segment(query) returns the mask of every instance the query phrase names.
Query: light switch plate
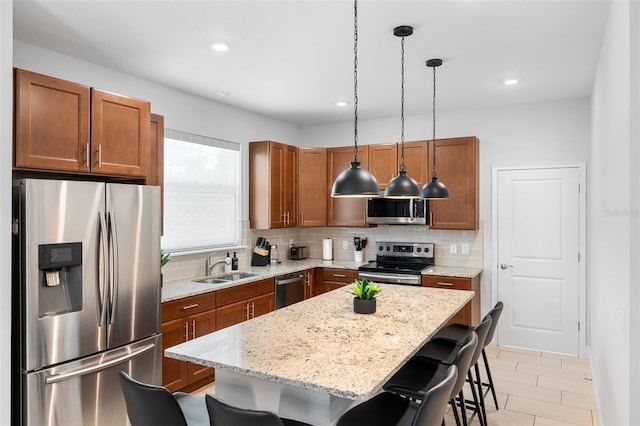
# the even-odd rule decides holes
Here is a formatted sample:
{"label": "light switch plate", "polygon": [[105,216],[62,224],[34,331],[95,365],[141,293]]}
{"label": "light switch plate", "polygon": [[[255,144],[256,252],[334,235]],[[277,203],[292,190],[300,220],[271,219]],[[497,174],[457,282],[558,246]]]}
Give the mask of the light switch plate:
{"label": "light switch plate", "polygon": [[461,246],[461,250],[462,254],[468,255],[469,253],[469,244],[465,243],[464,242]]}
{"label": "light switch plate", "polygon": [[348,250],[348,240],[343,240],[342,249],[344,250]]}

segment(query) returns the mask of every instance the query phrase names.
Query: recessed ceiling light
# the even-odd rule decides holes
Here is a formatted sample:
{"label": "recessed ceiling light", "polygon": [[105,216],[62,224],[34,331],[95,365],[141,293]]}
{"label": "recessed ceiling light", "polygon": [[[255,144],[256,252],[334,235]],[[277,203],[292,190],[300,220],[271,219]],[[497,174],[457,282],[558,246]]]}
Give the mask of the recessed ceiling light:
{"label": "recessed ceiling light", "polygon": [[216,94],[221,97],[225,97],[230,96],[231,93],[227,91],[218,91]]}
{"label": "recessed ceiling light", "polygon": [[504,81],[504,84],[508,86],[512,86],[518,84],[518,80],[516,79],[508,79]]}
{"label": "recessed ceiling light", "polygon": [[225,52],[229,50],[230,46],[230,44],[226,42],[212,42],[210,45],[212,50],[219,52]]}
{"label": "recessed ceiling light", "polygon": [[337,101],[336,104],[338,107],[346,107],[348,104],[348,102],[346,101]]}

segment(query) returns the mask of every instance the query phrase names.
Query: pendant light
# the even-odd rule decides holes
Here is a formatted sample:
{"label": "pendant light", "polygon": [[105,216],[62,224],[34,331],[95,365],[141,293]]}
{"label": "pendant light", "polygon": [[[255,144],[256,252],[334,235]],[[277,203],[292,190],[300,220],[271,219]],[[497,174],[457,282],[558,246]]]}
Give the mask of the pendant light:
{"label": "pendant light", "polygon": [[357,144],[358,134],[357,130],[358,118],[357,71],[358,65],[357,51],[358,39],[358,29],[357,0],[354,3],[354,160],[350,163],[350,167],[339,174],[333,184],[331,195],[333,197],[380,197],[379,185],[374,176],[365,169],[361,168],[361,164],[358,160],[358,149]]}
{"label": "pendant light", "polygon": [[393,30],[394,35],[401,38],[401,161],[398,175],[391,180],[386,186],[384,194],[384,198],[421,198],[420,187],[414,179],[407,175],[404,158],[404,67],[404,48],[405,38],[413,34],[413,27],[409,26],[398,26]]}
{"label": "pendant light", "polygon": [[438,181],[436,169],[436,98],[436,68],[442,65],[442,59],[431,59],[426,61],[426,66],[433,69],[433,127],[432,142],[433,150],[432,154],[433,162],[433,169],[431,181],[421,188],[421,196],[426,199],[434,200],[447,199],[449,198],[449,192],[447,188],[443,183]]}

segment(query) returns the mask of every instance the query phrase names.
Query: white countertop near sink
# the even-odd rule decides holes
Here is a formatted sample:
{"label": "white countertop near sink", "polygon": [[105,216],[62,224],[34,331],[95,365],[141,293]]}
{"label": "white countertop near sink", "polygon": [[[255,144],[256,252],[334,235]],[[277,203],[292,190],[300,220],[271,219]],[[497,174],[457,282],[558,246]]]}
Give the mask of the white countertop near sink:
{"label": "white countertop near sink", "polygon": [[[256,276],[234,281],[223,283],[211,284],[195,282],[194,279],[204,278],[204,276],[193,278],[189,280],[172,281],[163,283],[162,292],[162,303],[204,293],[218,290],[290,273],[318,267],[356,270],[367,262],[357,262],[350,260],[340,260],[324,261],[320,259],[306,259],[297,261],[286,260],[277,265],[255,266],[232,272],[245,272],[256,273]],[[473,278],[482,272],[481,268],[442,266],[435,265],[422,270],[422,275],[432,275],[456,277]],[[219,273],[211,277],[226,275],[228,273]]]}

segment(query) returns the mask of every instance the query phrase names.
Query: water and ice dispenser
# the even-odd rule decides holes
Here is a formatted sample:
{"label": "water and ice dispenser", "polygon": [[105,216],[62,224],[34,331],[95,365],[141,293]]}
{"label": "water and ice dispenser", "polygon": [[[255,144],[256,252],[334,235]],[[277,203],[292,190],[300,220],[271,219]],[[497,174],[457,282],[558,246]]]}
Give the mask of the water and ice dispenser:
{"label": "water and ice dispenser", "polygon": [[38,263],[40,284],[38,288],[39,296],[39,316],[42,317],[62,314],[82,310],[82,243],[77,241],[72,243],[44,244],[38,245]]}

